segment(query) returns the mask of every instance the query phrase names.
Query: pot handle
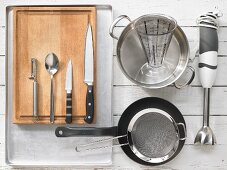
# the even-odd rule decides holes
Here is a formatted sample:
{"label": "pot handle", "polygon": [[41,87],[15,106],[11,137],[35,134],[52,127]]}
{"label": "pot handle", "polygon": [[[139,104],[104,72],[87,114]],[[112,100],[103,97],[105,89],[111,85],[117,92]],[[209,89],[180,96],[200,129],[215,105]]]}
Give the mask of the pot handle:
{"label": "pot handle", "polygon": [[[184,72],[178,80],[174,82],[174,86],[178,89],[182,89],[181,88],[191,84],[194,79],[195,75],[195,69],[191,66],[188,65],[185,70]],[[184,80],[186,76],[188,76],[190,77],[186,80]]]}
{"label": "pot handle", "polygon": [[117,26],[115,25],[123,19],[127,19],[130,23],[131,21],[131,19],[126,15],[121,15],[115,19],[111,25],[109,29],[109,33],[111,37],[117,40],[120,38],[116,36],[115,36],[113,32],[115,27]]}
{"label": "pot handle", "polygon": [[177,123],[178,128],[180,126],[184,127],[183,128],[183,132],[184,136],[182,138],[181,136],[179,140],[186,140],[187,135],[186,130],[185,124],[183,123]]}
{"label": "pot handle", "polygon": [[[198,53],[199,45],[199,43],[196,43],[194,46],[194,47],[191,53],[193,55],[190,55],[189,62],[189,63],[184,72],[181,76],[174,84],[175,87],[179,89],[188,85],[190,85],[193,80],[195,76],[195,69],[190,65],[193,63],[197,53]],[[185,79],[181,77],[184,77],[188,75],[186,74],[191,74],[191,76],[187,79],[189,80],[187,80],[182,83],[182,79]]]}

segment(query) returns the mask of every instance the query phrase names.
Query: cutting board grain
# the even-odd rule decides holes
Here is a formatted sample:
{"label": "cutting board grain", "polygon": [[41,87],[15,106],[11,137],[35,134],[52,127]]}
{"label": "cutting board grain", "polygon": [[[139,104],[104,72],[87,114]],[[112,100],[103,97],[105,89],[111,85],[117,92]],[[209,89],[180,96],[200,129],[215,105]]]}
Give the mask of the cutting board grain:
{"label": "cutting board grain", "polygon": [[[31,73],[31,58],[33,57],[38,60],[37,78],[38,84],[38,112],[41,119],[35,123],[45,124],[49,124],[50,106],[50,76],[46,70],[44,65],[46,54],[53,52],[58,56],[60,62],[59,66],[59,70],[54,77],[54,98],[55,124],[65,124],[66,104],[65,80],[67,64],[70,59],[72,60],[73,70],[73,92],[72,90],[73,123],[82,124],[84,123],[84,117],[86,113],[85,100],[86,102],[86,85],[83,81],[84,73],[84,58],[85,38],[87,26],[90,21],[92,27],[94,51],[94,63],[96,63],[96,7],[88,6],[90,7],[18,7],[14,8],[14,24],[13,65],[13,111],[14,113],[13,122],[20,124],[33,124],[32,109],[33,111],[33,82],[28,78]],[[95,64],[94,67],[96,71]]]}

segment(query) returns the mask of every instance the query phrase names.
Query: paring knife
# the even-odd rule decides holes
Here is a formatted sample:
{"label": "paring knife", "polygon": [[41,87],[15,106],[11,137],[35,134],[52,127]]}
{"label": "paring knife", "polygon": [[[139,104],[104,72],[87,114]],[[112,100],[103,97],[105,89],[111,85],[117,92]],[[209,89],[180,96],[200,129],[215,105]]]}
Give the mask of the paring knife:
{"label": "paring knife", "polygon": [[94,115],[94,99],[93,90],[94,72],[94,68],[93,64],[94,60],[93,43],[92,30],[90,23],[89,22],[87,29],[86,38],[85,51],[84,64],[85,62],[84,71],[84,81],[87,85],[86,104],[86,115],[84,121],[89,124],[92,123]]}
{"label": "paring knife", "polygon": [[66,103],[66,118],[65,120],[67,124],[73,123],[72,122],[72,62],[71,59],[68,63],[66,74],[66,80],[65,89],[67,94]]}

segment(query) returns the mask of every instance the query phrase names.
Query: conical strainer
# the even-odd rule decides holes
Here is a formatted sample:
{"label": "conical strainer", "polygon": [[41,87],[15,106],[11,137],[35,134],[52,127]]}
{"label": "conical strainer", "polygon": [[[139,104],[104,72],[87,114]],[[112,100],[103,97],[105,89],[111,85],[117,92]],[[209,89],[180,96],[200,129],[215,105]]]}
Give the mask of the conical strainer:
{"label": "conical strainer", "polygon": [[173,35],[173,33],[177,26],[177,24],[176,20],[172,18],[165,15],[155,14],[152,15],[148,15],[141,18],[137,20],[134,24],[136,30],[138,35],[144,51],[147,59],[147,63],[144,64],[141,68],[138,74],[138,79],[141,81],[145,81],[142,79],[147,79],[146,75],[147,76],[152,79],[156,79],[157,76],[165,77],[166,80],[171,74],[172,73],[170,67],[171,67],[170,63],[164,61],[166,56],[167,51]]}

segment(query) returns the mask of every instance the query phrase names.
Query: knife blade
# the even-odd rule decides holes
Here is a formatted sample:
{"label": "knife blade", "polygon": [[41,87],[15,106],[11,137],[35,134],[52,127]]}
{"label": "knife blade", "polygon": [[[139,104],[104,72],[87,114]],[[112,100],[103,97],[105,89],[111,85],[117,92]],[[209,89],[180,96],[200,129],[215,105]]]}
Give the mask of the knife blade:
{"label": "knife blade", "polygon": [[86,115],[84,121],[89,124],[92,123],[94,115],[94,99],[93,90],[94,72],[94,65],[93,67],[94,57],[93,44],[92,29],[90,23],[89,23],[87,27],[86,39],[85,48],[84,71],[84,83],[88,84],[87,85],[86,104]]}
{"label": "knife blade", "polygon": [[68,124],[72,123],[72,63],[71,59],[68,63],[67,67],[66,76],[65,89],[67,94],[66,101],[66,117],[65,122]]}

